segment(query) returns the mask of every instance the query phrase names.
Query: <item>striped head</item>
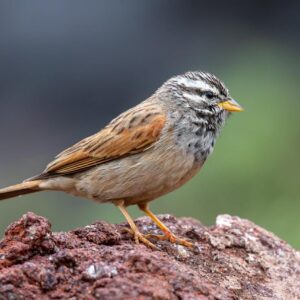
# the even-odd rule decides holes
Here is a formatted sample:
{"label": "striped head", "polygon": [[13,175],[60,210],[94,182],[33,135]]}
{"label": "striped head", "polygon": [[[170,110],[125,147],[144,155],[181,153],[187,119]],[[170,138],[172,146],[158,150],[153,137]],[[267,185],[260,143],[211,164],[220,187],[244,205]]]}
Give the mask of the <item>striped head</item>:
{"label": "striped head", "polygon": [[164,84],[156,93],[166,95],[173,101],[178,101],[182,104],[194,108],[210,115],[224,112],[226,116],[231,112],[235,112],[242,111],[241,106],[234,100],[230,97],[229,92],[223,82],[219,80],[216,76],[206,72],[201,72],[196,71],[192,72],[188,72],[184,74],[173,77],[166,82]]}

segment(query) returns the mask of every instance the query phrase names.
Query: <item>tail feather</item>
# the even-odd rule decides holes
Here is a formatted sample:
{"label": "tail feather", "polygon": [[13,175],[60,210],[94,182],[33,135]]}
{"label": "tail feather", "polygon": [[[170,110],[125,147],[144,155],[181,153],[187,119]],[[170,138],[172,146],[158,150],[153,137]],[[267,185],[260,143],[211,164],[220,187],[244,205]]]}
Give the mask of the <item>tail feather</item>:
{"label": "tail feather", "polygon": [[42,180],[36,180],[32,181],[29,181],[14,185],[6,188],[0,189],[0,200],[2,200],[18,196],[22,195],[36,192],[40,191],[39,185],[41,181]]}

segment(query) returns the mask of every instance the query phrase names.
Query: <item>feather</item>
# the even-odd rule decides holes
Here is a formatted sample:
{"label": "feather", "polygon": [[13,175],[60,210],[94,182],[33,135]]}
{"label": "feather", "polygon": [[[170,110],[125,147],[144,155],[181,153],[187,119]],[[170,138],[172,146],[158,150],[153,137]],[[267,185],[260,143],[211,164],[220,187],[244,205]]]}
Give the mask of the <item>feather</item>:
{"label": "feather", "polygon": [[80,172],[97,165],[126,156],[145,151],[154,145],[158,139],[166,121],[166,117],[161,108],[154,104],[148,105],[144,105],[143,111],[137,106],[130,110],[122,114],[99,132],[81,141],[59,154],[54,161],[50,163],[42,174],[30,179],[45,179],[53,176],[74,174]]}

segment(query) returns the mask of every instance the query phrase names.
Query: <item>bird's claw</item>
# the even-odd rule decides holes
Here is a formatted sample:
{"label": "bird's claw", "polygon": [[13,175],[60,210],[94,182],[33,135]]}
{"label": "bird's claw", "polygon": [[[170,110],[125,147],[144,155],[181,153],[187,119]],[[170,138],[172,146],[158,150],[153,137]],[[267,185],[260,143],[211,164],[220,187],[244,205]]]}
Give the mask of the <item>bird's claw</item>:
{"label": "bird's claw", "polygon": [[178,237],[170,232],[166,232],[166,233],[162,235],[148,234],[144,236],[148,239],[149,238],[160,240],[167,240],[171,242],[172,243],[182,245],[189,248],[193,247],[193,243],[190,242],[184,239]]}
{"label": "bird's claw", "polygon": [[137,244],[141,243],[140,242],[153,249],[158,250],[160,250],[155,245],[148,240],[148,235],[145,235],[138,231],[139,230],[135,231],[133,230],[128,228],[124,228],[124,232],[130,233],[130,234],[134,236],[135,243]]}

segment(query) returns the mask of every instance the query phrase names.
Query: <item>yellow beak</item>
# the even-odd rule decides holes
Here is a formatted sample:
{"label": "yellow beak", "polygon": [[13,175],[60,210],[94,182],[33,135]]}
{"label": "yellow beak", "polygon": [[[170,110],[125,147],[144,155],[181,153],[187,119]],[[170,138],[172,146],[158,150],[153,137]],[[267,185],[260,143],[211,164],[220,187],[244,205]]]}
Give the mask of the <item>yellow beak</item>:
{"label": "yellow beak", "polygon": [[235,101],[236,100],[230,98],[225,101],[218,104],[218,106],[230,112],[241,112],[245,110]]}

